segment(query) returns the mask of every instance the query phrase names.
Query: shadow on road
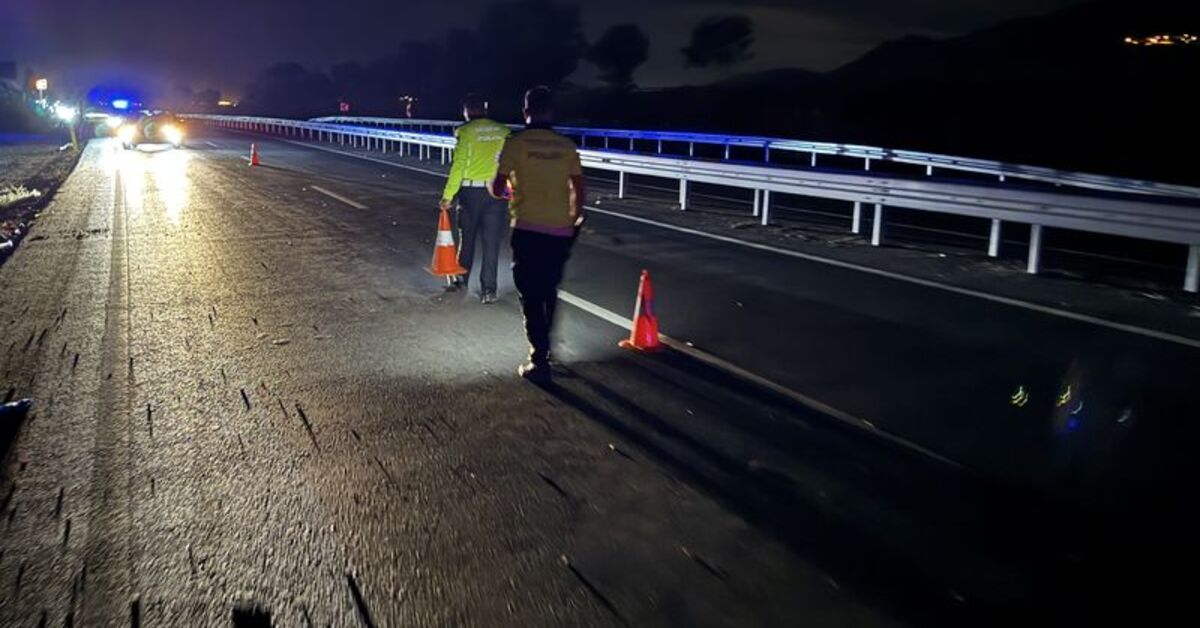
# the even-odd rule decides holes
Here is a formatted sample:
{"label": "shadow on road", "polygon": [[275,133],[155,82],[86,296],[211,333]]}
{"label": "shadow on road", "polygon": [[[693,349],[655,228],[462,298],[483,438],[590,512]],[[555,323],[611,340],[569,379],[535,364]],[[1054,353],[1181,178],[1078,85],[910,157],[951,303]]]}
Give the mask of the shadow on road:
{"label": "shadow on road", "polygon": [[[1152,568],[1157,560],[1142,549],[1113,545],[1111,531],[1074,507],[931,460],[876,439],[675,353],[648,360],[638,357],[613,363],[582,364],[566,369],[569,375],[544,390],[619,436],[676,475],[876,605],[915,625],[975,625],[1060,616],[1066,618],[1131,609],[1156,587],[1148,582],[1130,583],[1127,574]],[[674,388],[713,405],[715,412],[682,414],[665,411],[643,393],[636,400],[614,371],[632,372],[651,388]],[[764,462],[746,455],[747,449],[782,452],[783,458]]]}

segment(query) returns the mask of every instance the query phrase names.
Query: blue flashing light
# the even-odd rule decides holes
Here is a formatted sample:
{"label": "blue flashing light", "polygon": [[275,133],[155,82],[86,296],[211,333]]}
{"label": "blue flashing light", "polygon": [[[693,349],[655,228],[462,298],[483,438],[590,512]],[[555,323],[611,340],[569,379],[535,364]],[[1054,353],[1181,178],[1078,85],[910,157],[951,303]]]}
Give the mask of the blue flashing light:
{"label": "blue flashing light", "polygon": [[110,103],[114,109],[121,110],[127,110],[130,106],[130,101],[126,99],[115,99]]}

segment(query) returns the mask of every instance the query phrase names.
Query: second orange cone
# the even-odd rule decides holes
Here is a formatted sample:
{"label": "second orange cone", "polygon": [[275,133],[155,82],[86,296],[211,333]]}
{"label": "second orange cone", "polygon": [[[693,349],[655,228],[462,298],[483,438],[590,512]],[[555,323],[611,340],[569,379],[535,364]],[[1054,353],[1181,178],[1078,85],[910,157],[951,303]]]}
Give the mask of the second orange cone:
{"label": "second orange cone", "polygon": [[654,303],[652,283],[648,271],[643,270],[641,274],[634,313],[633,324],[629,338],[620,342],[619,347],[647,352],[660,351],[662,347],[659,336],[657,319]]}
{"label": "second orange cone", "polygon": [[440,213],[434,254],[431,266],[427,269],[432,275],[447,277],[462,275],[469,272],[457,262],[457,249],[451,229],[449,217],[447,210],[443,208]]}
{"label": "second orange cone", "polygon": [[260,161],[259,154],[257,150],[256,144],[252,143],[250,149],[250,166],[260,166]]}

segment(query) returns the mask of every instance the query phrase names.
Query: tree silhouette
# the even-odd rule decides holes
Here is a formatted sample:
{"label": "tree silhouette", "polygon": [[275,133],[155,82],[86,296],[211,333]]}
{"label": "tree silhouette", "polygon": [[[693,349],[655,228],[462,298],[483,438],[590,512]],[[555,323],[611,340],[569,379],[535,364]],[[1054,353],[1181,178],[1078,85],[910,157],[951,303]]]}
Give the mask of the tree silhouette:
{"label": "tree silhouette", "polygon": [[577,6],[560,4],[547,0],[514,0],[492,5],[485,9],[480,21],[479,36],[487,44],[478,62],[487,70],[481,81],[484,89],[496,103],[498,99],[513,100],[526,89],[539,84],[556,85],[575,71],[584,48],[584,41]]}
{"label": "tree silhouette", "polygon": [[316,115],[329,115],[337,111],[336,93],[329,79],[323,74],[309,72],[297,63],[281,63],[270,67],[263,71],[247,89],[243,104],[248,111],[283,117],[310,117]]}
{"label": "tree silhouette", "polygon": [[685,57],[685,66],[690,67],[729,66],[750,59],[753,55],[747,51],[754,41],[752,20],[742,15],[714,15],[704,19],[694,28],[689,45],[681,50]]}
{"label": "tree silhouette", "polygon": [[633,85],[633,72],[648,59],[649,41],[643,32],[636,24],[619,24],[611,27],[593,44],[589,47],[584,58],[601,70],[600,79],[616,88],[625,88]]}

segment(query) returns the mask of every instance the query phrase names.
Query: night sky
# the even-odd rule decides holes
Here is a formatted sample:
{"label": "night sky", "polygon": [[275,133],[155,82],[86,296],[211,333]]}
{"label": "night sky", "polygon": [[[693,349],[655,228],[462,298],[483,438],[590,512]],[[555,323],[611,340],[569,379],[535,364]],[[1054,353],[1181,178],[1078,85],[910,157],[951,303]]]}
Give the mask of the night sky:
{"label": "night sky", "polygon": [[[125,77],[141,80],[176,81],[198,90],[213,86],[235,98],[258,70],[277,61],[297,61],[320,71],[344,60],[364,61],[393,52],[399,40],[439,38],[452,27],[477,27],[477,11],[487,0],[0,0],[0,60],[11,60],[58,80],[83,85]],[[703,82],[714,77],[710,70],[683,70],[680,50],[697,21],[714,13],[742,13],[753,19],[757,34],[753,60],[737,68],[740,72],[792,66],[824,71],[849,61],[885,40],[911,33],[942,36],[959,34],[1012,17],[1049,11],[1080,0],[728,0],[721,2],[686,0],[590,0],[579,3],[586,37],[593,39],[612,23],[635,22],[645,30],[652,41],[650,59],[634,77],[643,87]],[[583,62],[574,80],[590,81],[593,70]]]}

